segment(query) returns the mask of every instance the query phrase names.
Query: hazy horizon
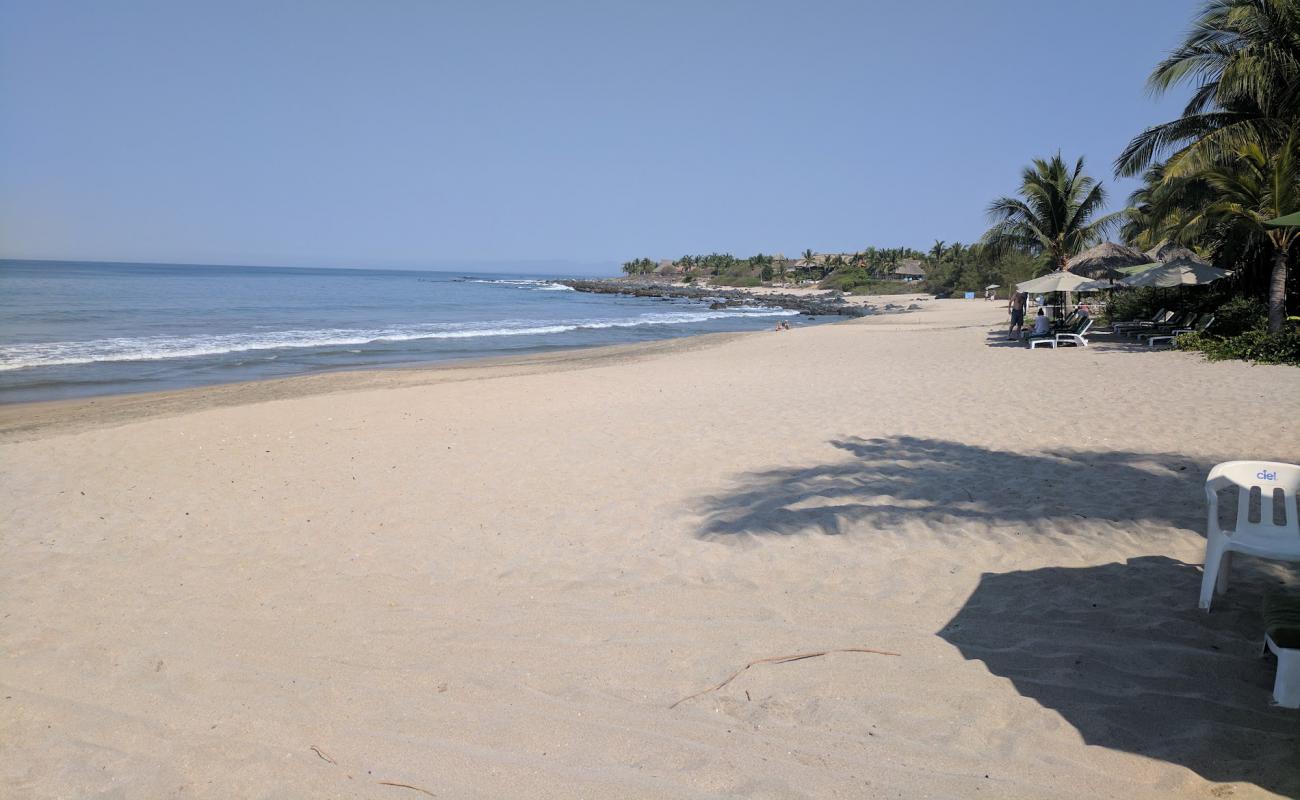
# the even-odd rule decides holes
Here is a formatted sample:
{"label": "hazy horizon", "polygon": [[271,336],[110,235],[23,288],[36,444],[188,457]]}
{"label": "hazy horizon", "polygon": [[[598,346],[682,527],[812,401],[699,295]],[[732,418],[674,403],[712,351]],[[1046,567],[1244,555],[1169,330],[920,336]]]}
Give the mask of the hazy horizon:
{"label": "hazy horizon", "polygon": [[137,0],[114,4],[0,2],[0,254],[0,258],[141,263],[611,273],[625,260],[697,253],[826,252],[974,240],[984,231],[987,202],[1016,189],[1020,168],[1039,155],[1085,156],[1117,208],[1137,182],[1112,178],[1110,162],[1142,127],[1177,116],[1183,96],[1154,101],[1145,91],[1146,74],[1186,31],[1198,4],[1189,0],[1098,0],[1087,5],[1014,0],[983,8],[947,0],[923,4],[676,2],[643,5],[397,2],[370,7],[340,0],[295,6],[238,1],[203,7]]}
{"label": "hazy horizon", "polygon": [[553,275],[558,277],[569,276],[620,274],[620,265],[585,262],[572,262],[561,259],[512,262],[461,262],[426,265],[413,264],[402,266],[379,264],[360,265],[343,263],[325,264],[220,263],[189,261],[159,261],[49,258],[15,258],[0,256],[0,264],[9,263],[28,264],[51,263],[116,266],[251,268],[303,270],[327,269],[379,271],[487,274]]}

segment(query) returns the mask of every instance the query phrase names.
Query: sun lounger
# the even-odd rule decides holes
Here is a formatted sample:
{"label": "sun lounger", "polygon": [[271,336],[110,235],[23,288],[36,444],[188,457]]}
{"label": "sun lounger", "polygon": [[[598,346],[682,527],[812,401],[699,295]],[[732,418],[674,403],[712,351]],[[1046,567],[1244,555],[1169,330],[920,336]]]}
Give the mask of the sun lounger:
{"label": "sun lounger", "polygon": [[1183,328],[1177,328],[1163,334],[1151,335],[1147,340],[1148,345],[1153,347],[1160,343],[1172,343],[1177,336],[1186,333],[1204,333],[1213,323],[1216,315],[1203,313],[1191,327]]}
{"label": "sun lounger", "polygon": [[1264,651],[1271,651],[1277,658],[1277,667],[1273,695],[1275,702],[1284,708],[1300,708],[1300,597],[1278,593],[1271,593],[1265,596],[1263,613],[1265,626]]}
{"label": "sun lounger", "polygon": [[1123,333],[1130,329],[1140,329],[1150,327],[1167,321],[1174,313],[1162,308],[1148,320],[1131,320],[1119,321],[1112,324],[1112,331],[1116,333]]}
{"label": "sun lounger", "polygon": [[1178,315],[1167,322],[1141,331],[1131,331],[1140,342],[1154,335],[1165,335],[1177,329],[1186,329],[1191,327],[1197,319],[1196,314],[1188,312]]}
{"label": "sun lounger", "polygon": [[1087,346],[1088,342],[1086,335],[1093,325],[1093,319],[1086,317],[1082,317],[1072,330],[1036,336],[1030,336],[1028,342],[1030,349],[1035,349],[1041,346],[1050,347],[1054,349],[1062,345]]}
{"label": "sun lounger", "polygon": [[1052,324],[1053,332],[1066,331],[1071,331],[1078,323],[1081,317],[1086,316],[1077,308],[1069,313],[1063,320],[1055,321]]}
{"label": "sun lounger", "polygon": [[[1205,563],[1199,606],[1208,611],[1214,595],[1226,592],[1233,552],[1275,560],[1300,561],[1300,519],[1297,514],[1297,493],[1300,489],[1300,465],[1255,461],[1233,461],[1218,464],[1210,472],[1205,485],[1208,508]],[[1219,525],[1218,492],[1233,487],[1237,488],[1237,514],[1232,530],[1223,530]]]}

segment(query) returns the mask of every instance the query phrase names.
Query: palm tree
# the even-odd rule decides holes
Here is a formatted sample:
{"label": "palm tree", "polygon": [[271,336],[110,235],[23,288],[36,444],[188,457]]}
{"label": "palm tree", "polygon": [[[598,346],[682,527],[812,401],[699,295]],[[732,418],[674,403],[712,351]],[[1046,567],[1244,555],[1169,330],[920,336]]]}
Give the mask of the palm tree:
{"label": "palm tree", "polygon": [[815,254],[813,250],[809,248],[804,250],[802,254],[802,258],[806,261],[811,263],[814,260]]}
{"label": "palm tree", "polygon": [[1185,199],[1178,200],[1173,209],[1157,209],[1167,214],[1182,212],[1172,227],[1183,241],[1212,236],[1220,239],[1231,236],[1246,236],[1267,241],[1272,264],[1268,287],[1268,329],[1275,333],[1282,330],[1286,317],[1286,284],[1290,251],[1300,233],[1300,229],[1268,227],[1265,222],[1300,208],[1300,130],[1294,130],[1280,146],[1259,138],[1239,144],[1232,152],[1209,159],[1197,158],[1187,163],[1188,180],[1202,181],[1208,190],[1199,208],[1191,207]]}
{"label": "palm tree", "polygon": [[1133,139],[1116,161],[1116,171],[1122,175],[1137,175],[1167,154],[1171,165],[1192,154],[1230,153],[1241,144],[1262,137],[1281,141],[1300,114],[1300,4],[1293,0],[1208,0],[1183,43],[1158,64],[1148,80],[1148,87],[1157,96],[1180,84],[1195,83],[1195,90],[1179,119],[1151,127]]}
{"label": "palm tree", "polygon": [[1098,215],[1105,202],[1103,186],[1084,173],[1084,158],[1078,159],[1073,168],[1069,168],[1058,153],[1049,160],[1037,159],[1023,171],[1019,197],[1001,197],[991,203],[988,212],[994,224],[980,242],[995,253],[1015,250],[1043,257],[1051,268],[1063,270],[1070,257],[1100,240],[1119,220],[1119,214]]}
{"label": "palm tree", "polygon": [[945,251],[945,242],[942,240],[936,240],[930,249],[928,254],[931,259],[936,262],[941,259]]}

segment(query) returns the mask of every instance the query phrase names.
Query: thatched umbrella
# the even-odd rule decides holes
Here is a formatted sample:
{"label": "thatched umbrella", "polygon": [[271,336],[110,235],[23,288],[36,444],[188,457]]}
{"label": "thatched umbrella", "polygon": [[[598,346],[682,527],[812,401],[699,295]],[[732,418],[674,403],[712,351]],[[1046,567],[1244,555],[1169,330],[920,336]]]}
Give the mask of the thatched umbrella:
{"label": "thatched umbrella", "polygon": [[1066,267],[1068,271],[1094,279],[1117,279],[1125,276],[1119,269],[1148,263],[1152,260],[1138,250],[1112,242],[1105,242],[1079,253],[1067,261]]}
{"label": "thatched umbrella", "polygon": [[1211,262],[1204,259],[1188,248],[1184,246],[1165,241],[1143,253],[1149,261],[1162,263],[1180,259],[1185,259],[1207,265]]}

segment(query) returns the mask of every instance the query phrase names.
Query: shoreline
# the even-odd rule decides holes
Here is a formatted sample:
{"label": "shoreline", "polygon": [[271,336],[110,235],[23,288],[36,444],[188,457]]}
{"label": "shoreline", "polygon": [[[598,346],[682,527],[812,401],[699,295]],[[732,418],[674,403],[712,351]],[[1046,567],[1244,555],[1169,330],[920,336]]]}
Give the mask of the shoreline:
{"label": "shoreline", "polygon": [[520,355],[492,355],[463,359],[383,365],[152,391],[6,403],[0,403],[0,444],[104,426],[113,426],[221,407],[233,407],[289,399],[372,390],[398,389],[456,382],[583,369],[656,357],[700,348],[715,347],[733,339],[771,332],[769,330],[705,333],[628,344],[596,345],[562,348],[551,352]]}
{"label": "shoreline", "polygon": [[[618,337],[565,335],[556,340],[544,335],[527,347],[502,347],[486,339],[484,343],[442,353],[436,347],[425,353],[414,347],[400,359],[356,357],[351,364],[331,365],[327,359],[311,361],[312,349],[270,355],[268,362],[285,354],[290,362],[299,357],[303,362],[296,368],[269,369],[261,376],[255,366],[233,370],[225,376],[218,372],[186,372],[184,357],[179,368],[172,365],[170,359],[142,356],[134,362],[136,372],[125,371],[123,380],[113,380],[111,372],[98,373],[96,360],[67,367],[45,386],[45,373],[21,369],[6,374],[13,383],[0,382],[0,418],[8,415],[2,409],[40,406],[49,403],[74,403],[143,395],[163,395],[191,389],[207,389],[356,372],[418,369],[475,365],[485,360],[543,358],[568,351],[617,346],[618,338],[634,340],[623,344],[643,344],[724,332],[762,331],[771,324],[765,321],[726,322],[716,325],[699,323],[704,330],[678,330],[674,324],[641,336]],[[720,289],[673,285],[647,289],[644,280],[633,284],[615,279],[583,280],[549,280],[583,293],[629,295],[642,286],[637,305],[653,316],[659,306],[650,299],[683,299],[715,318],[743,317],[742,309],[780,309],[783,314],[804,314],[809,324],[822,324],[837,319],[877,314],[878,308],[861,300],[847,302],[820,290],[797,295],[786,292],[774,296],[771,289]],[[155,368],[160,375],[175,375],[175,379],[147,377],[138,383],[131,377]],[[78,375],[102,376],[104,380],[78,381]],[[0,422],[0,435],[14,427]],[[885,310],[898,312],[903,308],[891,305]],[[38,364],[28,368],[39,371],[46,368]],[[256,366],[255,354],[245,357]]]}

